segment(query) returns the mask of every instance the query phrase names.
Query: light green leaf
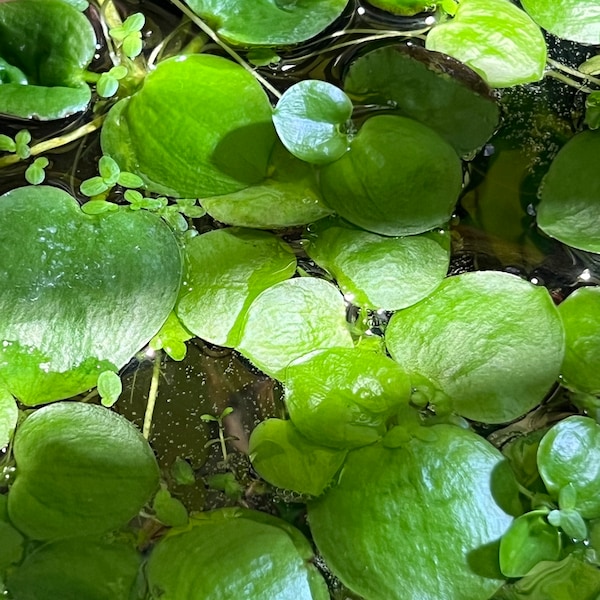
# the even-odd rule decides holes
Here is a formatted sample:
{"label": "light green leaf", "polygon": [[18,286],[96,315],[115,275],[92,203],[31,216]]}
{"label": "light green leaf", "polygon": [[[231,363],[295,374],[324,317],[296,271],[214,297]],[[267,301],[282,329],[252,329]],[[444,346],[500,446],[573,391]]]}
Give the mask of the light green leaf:
{"label": "light green leaf", "polygon": [[44,169],[49,163],[48,159],[44,157],[40,157],[35,160],[25,171],[25,177],[28,182],[32,185],[38,185],[44,182],[45,177],[45,173]]}
{"label": "light green leaf", "polygon": [[537,225],[547,234],[570,246],[592,252],[600,253],[600,171],[597,167],[597,157],[600,152],[600,131],[585,131],[572,137],[554,159],[542,184],[541,193],[541,201],[537,209]]}
{"label": "light green leaf", "polygon": [[115,95],[118,90],[119,86],[119,82],[113,77],[108,73],[102,73],[99,79],[96,84],[96,87],[98,95],[104,98],[109,98]]}
{"label": "light green leaf", "polygon": [[164,524],[171,527],[184,527],[188,522],[188,514],[187,510],[180,500],[171,496],[170,492],[166,488],[161,488],[154,497],[152,507],[158,520]]}
{"label": "light green leaf", "polygon": [[196,335],[212,343],[223,346],[232,347],[238,345],[243,319],[251,304],[260,293],[275,284],[290,278],[296,270],[296,260],[291,247],[272,234],[237,228],[231,228],[212,231],[195,237],[186,244],[185,251],[186,269],[176,311],[184,326]]}
{"label": "light green leaf", "polygon": [[321,188],[325,202],[342,217],[355,225],[379,234],[393,236],[416,234],[444,225],[450,218],[462,185],[462,166],[453,148],[431,129],[411,119],[388,115],[373,117],[366,121],[352,142],[350,150],[338,160],[323,167],[321,171]]}
{"label": "light green leaf", "polygon": [[250,306],[243,321],[240,341],[236,348],[266,374],[283,380],[286,367],[295,360],[315,350],[337,347],[352,347],[352,339],[346,324],[343,298],[334,286],[323,280],[303,277],[284,281],[274,285],[260,294]]}
{"label": "light green leaf", "polygon": [[88,215],[97,215],[117,211],[119,206],[114,203],[102,200],[90,200],[82,205],[81,208],[82,212]]}
{"label": "light green leaf", "polygon": [[99,376],[97,386],[102,405],[106,407],[112,407],[117,401],[122,392],[122,383],[120,377],[114,371],[104,371]]}
{"label": "light green leaf", "polygon": [[15,400],[11,394],[0,386],[0,449],[5,448],[12,437],[13,432],[16,426],[18,419],[18,409]]}
{"label": "light green leaf", "polygon": [[346,451],[324,447],[303,437],[289,420],[267,419],[259,424],[253,431],[250,438],[249,453],[252,465],[263,479],[277,487],[315,496],[322,494],[344,462]]}
{"label": "light green leaf", "polygon": [[187,354],[186,342],[192,338],[193,334],[186,329],[178,318],[174,311],[172,311],[163,325],[156,335],[150,341],[150,347],[156,350],[164,349],[168,356],[174,360],[179,361],[183,360]]}
{"label": "light green leaf", "polygon": [[141,54],[143,47],[143,43],[139,32],[127,35],[123,41],[122,47],[124,54],[128,57],[132,59],[136,57]]}
{"label": "light green leaf", "polygon": [[585,107],[586,107],[584,123],[592,130],[600,129],[600,92],[596,91],[597,92],[591,92],[586,99]]}
{"label": "light green leaf", "polygon": [[582,541],[586,539],[588,534],[585,522],[577,510],[571,509],[559,510],[554,510],[549,513],[548,518],[549,523],[558,528],[559,527],[574,541]]}
{"label": "light green leaf", "polygon": [[438,0],[369,0],[369,4],[396,15],[409,16],[415,15],[426,10],[435,8],[438,3]]}
{"label": "light green leaf", "polygon": [[109,189],[109,185],[105,182],[103,178],[99,176],[95,176],[91,178],[82,182],[80,188],[81,193],[86,196],[91,197],[101,194]]}
{"label": "light green leaf", "polygon": [[120,186],[128,188],[138,188],[143,187],[144,183],[141,177],[129,172],[125,171],[119,173],[116,181]]}
{"label": "light green leaf", "polygon": [[8,136],[4,134],[0,134],[0,151],[9,152],[13,153],[16,149],[16,145],[14,141]]}
{"label": "light green leaf", "polygon": [[9,493],[8,508],[11,522],[31,539],[46,540],[82,535],[100,534],[120,528],[133,518],[158,488],[159,471],[153,451],[136,427],[123,417],[101,406],[70,402],[60,402],[37,410],[18,428],[14,442],[14,455],[17,466],[17,474]]}
{"label": "light green leaf", "polygon": [[234,192],[260,181],[265,177],[269,156],[276,135],[271,120],[272,109],[267,96],[254,77],[237,64],[223,58],[209,55],[189,55],[163,61],[147,76],[141,89],[131,97],[120,101],[112,108],[103,126],[101,140],[104,153],[114,158],[122,169],[141,177],[149,191],[174,197],[194,198]]}
{"label": "light green leaf", "polygon": [[386,332],[386,344],[392,356],[407,372],[423,374],[451,398],[454,411],[467,418],[488,423],[501,423],[517,418],[541,402],[557,378],[564,353],[564,332],[557,310],[547,290],[507,273],[487,271],[467,273],[448,278],[427,298],[418,304],[398,312],[391,319]]}
{"label": "light green leaf", "polygon": [[506,87],[540,80],[543,76],[546,64],[546,45],[542,32],[527,14],[508,0],[494,0],[492,9],[489,0],[461,0],[453,18],[438,25],[429,32],[426,39],[427,49],[445,53],[463,62],[479,74],[493,87]]}

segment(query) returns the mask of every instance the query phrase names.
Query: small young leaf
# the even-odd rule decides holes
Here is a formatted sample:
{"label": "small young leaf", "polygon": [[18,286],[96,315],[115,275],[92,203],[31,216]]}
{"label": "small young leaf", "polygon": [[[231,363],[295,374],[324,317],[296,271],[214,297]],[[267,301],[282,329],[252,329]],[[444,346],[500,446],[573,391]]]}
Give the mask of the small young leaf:
{"label": "small young leaf", "polygon": [[177,499],[172,497],[167,489],[162,488],[157,493],[153,501],[153,508],[157,519],[167,526],[176,527],[182,527],[188,524],[188,512],[184,505]]}
{"label": "small young leaf", "polygon": [[571,538],[575,541],[580,541],[586,539],[588,534],[585,522],[577,510],[569,509],[567,510],[553,510],[548,515],[548,522],[556,528],[560,528]]}
{"label": "small young leaf", "polygon": [[119,208],[116,204],[102,200],[92,200],[83,204],[81,207],[82,212],[89,215],[100,214],[112,211],[115,211]]}
{"label": "small young leaf", "polygon": [[258,67],[278,64],[281,60],[281,57],[269,48],[253,48],[248,52],[247,57],[248,61],[253,65]]}
{"label": "small young leaf", "polygon": [[170,470],[171,475],[176,483],[179,485],[193,485],[195,482],[195,475],[192,466],[185,460],[179,457],[177,457]]}
{"label": "small young leaf", "polygon": [[103,371],[98,377],[98,393],[100,396],[103,406],[110,407],[118,400],[123,390],[123,385],[119,376],[114,371]]}
{"label": "small young leaf", "polygon": [[134,13],[126,18],[123,24],[123,28],[129,33],[140,32],[145,23],[145,16],[141,13]]}
{"label": "small young leaf", "polygon": [[19,158],[23,159],[29,158],[31,151],[29,145],[28,145],[31,140],[31,135],[28,130],[21,130],[16,134],[15,141],[15,151]]}
{"label": "small young leaf", "polygon": [[227,473],[219,474],[215,474],[207,478],[207,483],[209,487],[224,492],[226,496],[232,500],[239,500],[243,493],[243,488],[235,478],[234,474],[229,472]]}
{"label": "small young leaf", "polygon": [[126,67],[122,65],[119,65],[112,67],[109,72],[110,76],[117,80],[121,80],[122,79],[127,75],[128,71],[127,67]]}
{"label": "small young leaf", "polygon": [[120,186],[128,188],[141,188],[144,184],[143,180],[138,176],[132,173],[126,171],[122,171],[118,177],[117,182]]}
{"label": "small young leaf", "polygon": [[174,207],[168,207],[161,210],[159,214],[172,229],[177,232],[185,232],[188,228],[188,224],[184,217],[178,211],[174,210],[168,210],[171,208],[176,208]]}
{"label": "small young leaf", "polygon": [[30,132],[28,130],[24,129],[25,130],[21,130],[16,134],[15,141],[18,146],[19,144],[23,145],[30,144],[28,143],[32,140]]}
{"label": "small young leaf", "polygon": [[169,316],[157,334],[150,340],[150,347],[156,350],[163,349],[173,360],[180,361],[184,359],[186,355],[187,349],[185,342],[192,338],[193,334],[188,331],[182,324],[175,313],[171,312]]}
{"label": "small young leaf", "polygon": [[15,152],[16,148],[16,143],[8,136],[0,133],[0,151],[11,152]]}
{"label": "small young leaf", "polygon": [[82,182],[80,186],[80,190],[82,194],[86,196],[91,197],[101,194],[109,189],[109,187],[106,183],[103,178],[99,176],[96,176]]}
{"label": "small young leaf", "polygon": [[570,483],[560,489],[559,494],[558,500],[559,504],[561,510],[565,510],[574,509],[577,503],[577,491],[575,487]]}
{"label": "small young leaf", "polygon": [[45,177],[45,173],[44,169],[47,167],[49,163],[48,159],[44,157],[40,157],[35,160],[25,171],[25,177],[28,182],[32,185],[39,185],[44,181]]}
{"label": "small young leaf", "polygon": [[134,58],[140,54],[143,46],[140,34],[139,33],[135,33],[127,36],[123,41],[123,53],[130,58]]}
{"label": "small young leaf", "polygon": [[118,27],[112,28],[109,30],[109,34],[112,39],[118,42],[122,41],[131,33],[127,31],[123,25]]}
{"label": "small young leaf", "polygon": [[114,185],[117,181],[119,177],[120,173],[120,169],[118,165],[115,160],[108,156],[102,156],[99,161],[99,171],[100,175],[107,185],[110,186]]}
{"label": "small young leaf", "polygon": [[579,71],[584,74],[589,75],[595,75],[600,74],[600,54],[594,56],[587,60],[579,66]]}
{"label": "small young leaf", "polygon": [[98,95],[104,98],[109,98],[115,95],[118,89],[119,85],[118,81],[108,73],[102,73],[96,85],[96,88]]}
{"label": "small young leaf", "polygon": [[139,204],[145,199],[140,192],[131,189],[127,189],[124,193],[124,198],[131,204],[133,208],[139,209],[140,208]]}
{"label": "small young leaf", "polygon": [[206,210],[201,206],[196,204],[196,199],[178,199],[176,202],[179,210],[182,214],[190,218],[201,218],[206,214]]}

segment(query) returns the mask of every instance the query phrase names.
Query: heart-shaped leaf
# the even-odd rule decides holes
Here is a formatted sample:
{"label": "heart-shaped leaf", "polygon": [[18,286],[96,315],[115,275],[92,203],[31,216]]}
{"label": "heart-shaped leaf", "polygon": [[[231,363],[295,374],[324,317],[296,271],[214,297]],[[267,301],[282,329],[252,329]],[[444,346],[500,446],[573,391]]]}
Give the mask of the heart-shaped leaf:
{"label": "heart-shaped leaf", "polygon": [[223,39],[235,45],[246,46],[278,46],[294,44],[309,39],[323,30],[341,14],[349,0],[254,0],[250,2],[235,0],[186,0],[190,7],[211,25]]}
{"label": "heart-shaped leaf", "polygon": [[349,138],[341,129],[352,114],[353,108],[351,101],[342,90],[327,82],[315,80],[304,80],[290,87],[278,101],[273,114],[273,121],[277,132],[285,147],[297,158],[313,164],[325,164],[338,159],[349,149]]}
{"label": "heart-shaped leaf", "polygon": [[103,127],[101,139],[103,151],[117,161],[121,169],[139,175],[150,191],[175,197],[194,198],[234,192],[263,180],[276,133],[271,120],[272,110],[268,97],[254,77],[238,65],[223,58],[204,54],[178,57],[166,60],[147,76],[141,89],[131,97],[118,102],[111,110]]}
{"label": "heart-shaped leaf", "polygon": [[37,410],[17,430],[14,443],[14,455],[18,472],[9,494],[8,508],[11,522],[30,538],[44,540],[105,533],[124,526],[152,496],[158,486],[159,470],[154,453],[137,428],[123,417],[101,406],[72,402],[59,402]]}
{"label": "heart-shaped leaf", "polygon": [[482,600],[489,597],[502,583],[497,563],[498,541],[513,520],[506,511],[511,509],[517,497],[516,486],[499,452],[482,438],[467,430],[448,425],[426,427],[428,441],[413,437],[393,450],[379,443],[349,452],[337,484],[308,505],[309,524],[317,547],[331,569],[347,587],[367,600],[443,599],[448,600]]}
{"label": "heart-shaped leaf", "polygon": [[556,308],[547,290],[507,273],[487,271],[469,273],[447,278],[426,300],[394,314],[386,331],[386,344],[391,354],[407,372],[423,374],[451,398],[454,410],[464,417],[489,423],[501,423],[517,418],[541,402],[558,377],[564,352],[564,331]]}
{"label": "heart-shaped leaf", "polygon": [[559,152],[553,161],[542,185],[541,192],[541,201],[537,210],[537,223],[545,233],[568,245],[595,253],[600,253],[600,171],[597,164],[597,158],[600,152],[600,131],[585,131],[573,137]]}
{"label": "heart-shaped leaf", "polygon": [[489,0],[461,0],[453,18],[433,28],[426,37],[426,49],[442,52],[463,62],[479,74],[493,87],[505,87],[540,80],[543,76],[546,63],[546,45],[542,32],[527,14],[508,0],[494,0],[491,5]]}
{"label": "heart-shaped leaf", "polygon": [[85,109],[91,98],[90,88],[83,80],[84,70],[92,60],[96,49],[96,40],[94,31],[88,20],[79,10],[63,0],[21,0],[0,3],[0,112],[23,118],[57,119]]}
{"label": "heart-shaped leaf", "polygon": [[179,288],[182,267],[179,247],[169,227],[158,217],[145,211],[134,212],[124,208],[99,215],[85,215],[71,196],[58,188],[40,186],[20,188],[7,193],[0,200],[0,383],[24,403],[31,405],[69,397],[94,386],[101,371],[119,369],[158,331],[174,305]]}

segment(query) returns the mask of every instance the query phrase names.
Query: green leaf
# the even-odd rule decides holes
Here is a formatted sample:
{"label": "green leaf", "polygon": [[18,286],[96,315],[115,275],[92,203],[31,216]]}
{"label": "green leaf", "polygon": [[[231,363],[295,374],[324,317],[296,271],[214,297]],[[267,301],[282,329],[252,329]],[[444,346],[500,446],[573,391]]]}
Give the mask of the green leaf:
{"label": "green leaf", "polygon": [[346,324],[343,298],[334,286],[323,280],[310,278],[295,278],[274,285],[260,294],[250,306],[243,321],[240,341],[236,348],[266,374],[283,380],[286,367],[295,360],[315,350],[337,347],[352,347],[352,340]]}
{"label": "green leaf", "polygon": [[561,510],[565,510],[574,509],[577,504],[577,490],[572,484],[568,484],[560,489],[559,493],[558,502]]}
{"label": "green leaf", "polygon": [[358,348],[332,348],[308,356],[293,363],[285,371],[285,401],[291,420],[301,434],[314,443],[337,448],[350,448],[375,442],[386,432],[388,422],[401,406],[407,406],[411,393],[411,382],[400,366],[386,356]]}
{"label": "green leaf", "polygon": [[84,214],[91,215],[98,215],[106,213],[113,212],[118,210],[118,205],[114,204],[114,203],[102,200],[90,200],[82,205],[81,209]]}
{"label": "green leaf", "polygon": [[98,166],[100,175],[108,186],[112,186],[116,184],[120,173],[120,169],[118,165],[111,157],[107,156],[102,156],[99,161]]}
{"label": "green leaf", "polygon": [[537,209],[537,224],[547,234],[570,246],[591,252],[600,253],[600,172],[597,168],[597,156],[600,151],[600,131],[585,131],[572,137],[555,157],[543,182],[541,190],[541,201]]}
{"label": "green leaf", "polygon": [[207,478],[207,483],[209,487],[218,490],[223,491],[228,498],[236,501],[240,500],[243,494],[243,488],[236,479],[233,473],[230,472],[226,473],[217,473]]}
{"label": "green leaf", "polygon": [[119,82],[113,77],[108,73],[102,73],[99,79],[96,84],[96,87],[98,95],[104,98],[109,98],[116,94],[118,90],[119,86]]}
{"label": "green leaf", "polygon": [[16,148],[16,143],[8,136],[0,133],[0,151],[11,152],[11,153],[15,152]]}
{"label": "green leaf", "polygon": [[189,218],[201,218],[206,214],[206,210],[201,206],[197,205],[195,199],[178,199],[176,202],[178,210],[184,215]]}
{"label": "green leaf", "polygon": [[143,48],[143,44],[140,33],[138,32],[127,35],[123,41],[122,47],[124,54],[128,57],[132,59],[136,57],[141,53]]}
{"label": "green leaf", "polygon": [[565,385],[571,389],[585,393],[600,394],[600,373],[598,367],[600,363],[600,288],[594,287],[583,287],[576,290],[565,300],[559,305],[558,310],[562,320],[566,336],[566,349],[561,371]]}
{"label": "green leaf", "polygon": [[386,345],[391,354],[409,373],[421,373],[451,398],[454,411],[467,418],[488,423],[501,423],[517,418],[541,402],[557,378],[564,353],[564,332],[557,310],[547,290],[507,273],[487,271],[467,273],[448,278],[427,298],[418,304],[398,312],[391,319],[386,332]]}
{"label": "green leaf", "polygon": [[44,182],[45,177],[45,173],[44,169],[48,166],[49,162],[47,158],[43,157],[39,157],[25,170],[25,177],[28,182],[32,185],[38,185]]}
{"label": "green leaf", "polygon": [[600,92],[591,92],[586,99],[585,107],[586,107],[584,123],[592,130],[600,129]]}
{"label": "green leaf", "polygon": [[470,153],[482,146],[492,135],[498,124],[499,110],[496,100],[487,84],[478,75],[465,65],[443,54],[427,50],[417,45],[396,44],[378,48],[360,56],[352,62],[344,79],[344,89],[355,103],[370,104],[393,107],[396,113],[412,118],[432,128],[462,155]]}
{"label": "green leaf", "polygon": [[314,443],[303,437],[289,420],[267,419],[259,424],[251,434],[248,453],[253,467],[263,479],[277,487],[315,496],[322,494],[344,462],[346,455],[346,450],[328,448]]}
{"label": "green leaf", "polygon": [[129,172],[125,171],[118,174],[117,182],[120,186],[128,188],[138,188],[143,187],[144,183],[141,177]]}
{"label": "green leaf", "polygon": [[123,28],[129,33],[138,32],[142,30],[145,24],[145,16],[141,13],[137,12],[132,14],[127,17],[123,24]]}
{"label": "green leaf", "polygon": [[341,130],[351,116],[353,109],[352,102],[342,90],[327,82],[315,80],[303,80],[289,87],[278,101],[273,114],[273,121],[278,135],[286,148],[297,158],[313,164],[325,164],[338,159],[349,150],[349,136]]}
{"label": "green leaf", "polygon": [[0,538],[3,542],[0,546],[0,572],[4,573],[6,568],[21,561],[23,555],[24,545],[24,538],[10,523],[7,508],[8,497],[5,495],[0,495]]}
{"label": "green leaf", "polygon": [[187,350],[185,343],[193,337],[193,334],[186,329],[173,311],[169,315],[167,319],[158,332],[150,341],[150,347],[156,350],[164,349],[168,356],[174,360],[180,361],[185,358]]}
{"label": "green leaf", "polygon": [[32,138],[30,132],[27,130],[20,130],[15,137],[15,151],[17,156],[23,160],[29,158],[31,151],[28,144],[30,143]]}
{"label": "green leaf", "polygon": [[122,65],[117,65],[112,67],[109,71],[110,76],[117,80],[120,80],[127,76],[128,72],[128,68]]}
{"label": "green leaf", "polygon": [[103,178],[99,176],[95,176],[82,182],[80,188],[81,193],[86,196],[91,197],[101,194],[109,189],[109,185],[105,182]]}
{"label": "green leaf", "polygon": [[86,108],[91,98],[91,91],[83,79],[85,69],[90,63],[96,51],[96,40],[94,30],[85,16],[76,8],[61,0],[25,0],[17,2],[4,2],[0,4],[0,58],[17,67],[22,73],[25,81],[4,83],[0,88],[0,113],[28,119],[35,118],[45,120],[62,118]]}
{"label": "green leaf", "polygon": [[188,522],[188,512],[184,505],[176,498],[172,497],[169,491],[162,487],[157,493],[154,498],[152,507],[158,520],[165,525],[172,527],[184,527]]}
{"label": "green leaf", "polygon": [[11,394],[0,386],[0,449],[6,447],[12,437],[13,432],[16,426],[18,419],[18,409],[15,400]]}
{"label": "green leaf", "polygon": [[196,479],[194,471],[189,462],[178,456],[171,467],[170,472],[176,484],[185,486],[194,484]]}
{"label": "green leaf", "polygon": [[234,192],[264,179],[275,134],[271,119],[272,110],[267,96],[254,77],[238,65],[223,58],[207,55],[189,55],[163,61],[145,79],[143,87],[130,98],[122,100],[112,108],[103,126],[101,139],[103,152],[116,160],[122,171],[129,171],[141,177],[149,191],[174,197],[194,198]]}
{"label": "green leaf", "polygon": [[571,416],[554,425],[541,440],[538,451],[538,467],[542,478],[549,492],[554,498],[558,498],[561,488],[571,485],[576,493],[576,502],[572,508],[578,511],[583,518],[590,519],[600,517],[600,426],[591,417]]}
{"label": "green leaf", "polygon": [[366,598],[393,600],[417,599],[472,600],[487,598],[502,584],[498,564],[498,540],[511,524],[512,517],[505,511],[516,502],[517,490],[511,473],[499,452],[481,437],[470,431],[449,425],[436,425],[426,429],[436,434],[432,440],[425,441],[413,436],[405,445],[395,449],[386,448],[379,443],[352,451],[348,455],[337,484],[316,500],[308,504],[308,520],[316,545],[332,572],[353,592]]}
{"label": "green leaf", "polygon": [[524,514],[515,519],[508,530],[501,539],[500,546],[500,566],[503,574],[507,577],[521,577],[525,575],[537,564],[542,561],[558,560],[561,552],[561,540],[559,532],[546,520],[546,511],[539,510]]}
{"label": "green leaf", "polygon": [[159,471],[153,451],[137,429],[123,417],[101,406],[69,402],[60,402],[37,410],[18,428],[14,442],[14,455],[18,471],[9,493],[8,506],[10,519],[24,534],[33,539],[46,540],[82,535],[100,534],[120,528],[133,518],[151,497],[158,485]]}
{"label": "green leaf", "polygon": [[194,12],[211,24],[221,38],[234,45],[245,46],[286,46],[307,40],[321,32],[341,14],[349,0],[328,0],[324,2],[297,2],[293,0],[282,0],[275,2],[268,0],[255,0],[251,3],[241,3],[237,0],[191,0],[187,2]]}
{"label": "green leaf", "polygon": [[523,0],[523,7],[535,22],[541,27],[560,38],[570,40],[584,44],[600,45],[600,7],[596,0]]}
{"label": "green leaf", "polygon": [[95,215],[84,215],[75,199],[62,190],[45,186],[17,188],[0,198],[0,290],[0,314],[7,315],[0,323],[0,383],[25,404],[32,405],[69,397],[95,386],[99,374],[105,370],[119,370],[157,332],[173,308],[179,288],[182,266],[179,247],[172,233],[158,217],[145,211],[133,212],[123,207],[111,212]]}
{"label": "green leaf", "polygon": [[461,61],[478,73],[493,87],[506,87],[540,80],[543,76],[546,64],[546,45],[542,32],[527,14],[508,0],[495,0],[491,12],[489,0],[461,0],[453,18],[438,25],[429,32],[426,39],[426,48],[447,54]]}
{"label": "green leaf", "polygon": [[202,199],[202,205],[214,219],[232,225],[265,229],[275,229],[307,224],[326,216],[332,212],[322,201],[314,168],[291,155],[278,140],[270,158],[267,177],[257,184],[227,195],[220,195]]}
{"label": "green leaf", "polygon": [[438,2],[437,0],[369,0],[369,4],[396,15],[408,16],[412,16],[424,11],[435,7]]}
{"label": "green leaf", "polygon": [[416,303],[431,293],[442,281],[447,273],[449,262],[449,234],[436,232],[401,238],[389,238],[344,226],[343,222],[334,222],[330,226],[314,227],[306,248],[307,253],[317,264],[331,273],[336,280],[347,300],[358,306],[375,309],[398,310]]}
{"label": "green leaf", "polygon": [[326,203],[342,217],[355,225],[379,234],[393,236],[416,234],[444,225],[450,218],[462,186],[462,167],[459,159],[452,147],[430,128],[409,118],[385,115],[369,118],[352,141],[350,150],[338,160],[323,167],[320,174],[323,197]]}
{"label": "green leaf", "polygon": [[154,596],[161,594],[166,598],[185,598],[189,600],[205,600],[221,598],[245,598],[250,596],[255,600],[269,600],[288,598],[296,600],[329,600],[327,586],[313,563],[313,553],[309,543],[302,534],[284,521],[263,513],[236,508],[230,508],[196,514],[185,530],[174,531],[160,540],[151,553],[147,566],[147,576],[150,593]]}
{"label": "green leaf", "polygon": [[117,401],[122,392],[122,383],[120,377],[114,371],[104,371],[99,375],[97,385],[99,396],[100,396],[102,405],[106,407],[112,407]]}
{"label": "green leaf", "polygon": [[64,600],[84,599],[89,600],[114,600],[128,597],[135,586],[142,556],[130,545],[121,541],[98,540],[94,538],[78,537],[71,539],[51,542],[37,548],[27,555],[23,563],[8,576],[7,587],[12,597],[21,599],[54,600],[60,598]]}
{"label": "green leaf", "polygon": [[581,541],[586,539],[588,535],[587,531],[587,527],[583,519],[577,510],[569,509],[564,510],[554,510],[549,513],[548,518],[549,523],[558,528],[559,526],[573,541]]}
{"label": "green leaf", "polygon": [[258,67],[278,64],[281,60],[281,57],[272,50],[267,48],[251,48],[247,54],[247,59],[250,64]]}
{"label": "green leaf", "polygon": [[250,305],[259,294],[276,283],[289,279],[295,272],[296,260],[291,247],[272,234],[236,228],[211,231],[193,238],[186,244],[185,253],[186,269],[176,311],[183,324],[196,335],[214,344],[229,347],[236,346],[239,341],[243,319]]}

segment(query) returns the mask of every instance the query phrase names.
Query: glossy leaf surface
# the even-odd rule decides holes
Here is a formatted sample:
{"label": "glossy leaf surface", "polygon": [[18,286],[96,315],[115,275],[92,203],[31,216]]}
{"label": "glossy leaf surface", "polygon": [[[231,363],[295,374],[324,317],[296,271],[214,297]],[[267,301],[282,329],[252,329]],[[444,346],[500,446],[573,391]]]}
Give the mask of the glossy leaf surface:
{"label": "glossy leaf surface", "polygon": [[480,76],[462,63],[441,53],[427,50],[417,45],[397,44],[378,48],[359,57],[351,65],[344,80],[344,90],[357,103],[389,106],[400,114],[414,119],[432,128],[462,155],[472,152],[483,145],[493,133],[499,121],[499,109],[490,89]]}
{"label": "glossy leaf surface", "polygon": [[481,600],[490,596],[502,583],[497,564],[498,541],[513,520],[498,504],[501,499],[511,504],[516,496],[499,452],[483,439],[469,431],[448,425],[428,427],[430,442],[414,437],[398,448],[390,449],[379,443],[349,452],[337,485],[308,505],[309,524],[317,546],[333,572],[353,591],[368,600],[394,600],[443,598],[447,600]]}
{"label": "glossy leaf surface", "polygon": [[313,552],[308,542],[300,532],[284,521],[263,513],[237,508],[230,508],[196,514],[186,529],[174,530],[159,542],[153,550],[147,566],[148,583],[152,596],[170,600],[221,600],[225,598],[251,598],[255,600],[327,600],[329,595],[324,581],[312,562]]}
{"label": "glossy leaf surface", "polygon": [[571,485],[577,493],[574,507],[585,518],[590,519],[600,517],[600,426],[591,417],[571,416],[553,426],[541,440],[538,450],[538,466],[540,474],[549,492],[556,498],[563,487]]}
{"label": "glossy leaf surface", "polygon": [[332,211],[322,202],[314,168],[290,154],[280,142],[276,141],[268,168],[268,176],[262,181],[237,192],[202,199],[202,205],[214,219],[232,225],[264,229],[275,229],[307,224],[329,215]]}
{"label": "glossy leaf surface", "polygon": [[449,235],[437,232],[399,238],[386,237],[344,226],[340,223],[333,222],[331,227],[314,227],[315,234],[310,236],[305,250],[315,262],[332,274],[347,299],[355,305],[373,309],[398,310],[416,303],[424,298],[440,284],[447,273],[449,262]]}
{"label": "glossy leaf surface", "polygon": [[241,340],[236,348],[266,374],[279,379],[284,377],[286,368],[290,363],[304,355],[316,350],[334,347],[352,347],[353,343],[345,320],[345,307],[343,298],[334,286],[323,280],[312,278],[294,278],[275,285],[261,293],[251,305],[243,322]]}
{"label": "glossy leaf surface", "polygon": [[408,118],[387,115],[371,117],[352,141],[350,150],[338,160],[323,167],[321,171],[321,187],[325,202],[341,216],[355,225],[382,235],[397,236],[421,233],[444,224],[450,217],[462,185],[462,171],[459,159],[452,147],[430,128]]}
{"label": "glossy leaf surface", "polygon": [[116,160],[120,168],[140,176],[150,191],[181,198],[193,198],[234,192],[261,181],[265,176],[275,134],[271,119],[272,110],[267,96],[255,78],[240,66],[226,59],[209,55],[191,55],[164,60],[147,76],[140,91],[116,104],[111,110],[102,130],[102,151]]}
{"label": "glossy leaf surface", "polygon": [[273,234],[238,228],[230,228],[211,231],[190,240],[185,246],[185,283],[182,287],[177,306],[177,314],[185,326],[196,335],[210,342],[221,346],[234,347],[239,341],[241,322],[252,301],[262,292],[273,285],[291,277],[296,270],[296,260],[291,248]]}
{"label": "glossy leaf surface", "polygon": [[0,334],[0,382],[14,395],[26,404],[32,405],[72,396],[94,386],[101,371],[119,369],[155,334],[166,319],[176,300],[182,269],[179,247],[168,226],[158,217],[145,211],[132,212],[124,208],[99,215],[85,215],[74,198],[58,188],[35,186],[15,189],[2,197],[0,203]]}
{"label": "glossy leaf surface", "polygon": [[287,149],[297,158],[313,164],[325,164],[338,159],[349,149],[349,137],[340,129],[352,115],[353,107],[351,101],[342,90],[327,82],[315,80],[303,80],[287,89],[278,101],[273,114],[273,121],[279,137]]}
{"label": "glossy leaf surface", "polygon": [[568,245],[595,253],[600,253],[600,172],[597,168],[597,157],[600,152],[600,132],[585,131],[573,137],[559,152],[552,163],[541,187],[541,201],[537,210],[537,221],[540,228],[547,234]]}
{"label": "glossy leaf surface", "polygon": [[32,539],[45,540],[93,534],[100,534],[120,528],[133,518],[150,498],[158,486],[158,467],[154,453],[138,429],[123,417],[101,406],[69,402],[60,402],[40,409],[29,416],[16,432],[14,444],[14,453],[18,473],[8,495],[8,511],[13,524]]}
{"label": "glossy leaf surface", "polygon": [[427,49],[445,53],[463,62],[477,72],[493,87],[506,87],[540,80],[543,76],[546,63],[546,45],[542,32],[526,13],[508,0],[494,0],[492,6],[488,0],[461,0],[453,18],[433,28],[429,33],[426,40]]}
{"label": "glossy leaf surface", "polygon": [[7,587],[12,596],[24,600],[93,600],[122,600],[130,597],[136,583],[141,562],[141,557],[133,547],[125,543],[104,541],[91,538],[74,538],[47,543],[26,556],[25,560],[9,577]]}
{"label": "glossy leaf surface", "polygon": [[91,62],[96,49],[96,40],[94,30],[85,16],[75,8],[62,0],[21,0],[0,3],[0,113],[24,118],[57,119],[85,109],[91,99],[91,91],[83,79],[83,71]]}
{"label": "glossy leaf surface", "polygon": [[329,484],[342,465],[346,455],[345,451],[331,449],[310,441],[301,435],[290,420],[268,419],[259,424],[253,431],[250,438],[249,455],[253,466],[263,479],[277,487],[294,491],[298,493],[319,496]]}
{"label": "glossy leaf surface", "polygon": [[564,352],[564,334],[559,315],[547,290],[510,274],[489,271],[468,273],[448,278],[426,300],[393,315],[386,332],[386,344],[392,356],[410,373],[422,373],[450,397],[454,411],[465,417],[488,423],[506,422],[523,414],[541,402],[558,376]]}
{"label": "glossy leaf surface", "polygon": [[0,449],[6,446],[10,440],[18,419],[18,409],[15,400],[12,395],[2,388],[0,388]]}
{"label": "glossy leaf surface", "polygon": [[237,0],[188,0],[187,2],[192,9],[215,28],[220,37],[234,45],[247,46],[270,46],[289,45],[304,41],[316,35],[324,29],[340,15],[349,0],[280,0],[276,2],[272,0],[254,0],[250,3]]}
{"label": "glossy leaf surface", "polygon": [[600,6],[596,0],[523,0],[523,7],[535,22],[549,32],[561,38],[587,44],[600,45]]}
{"label": "glossy leaf surface", "polygon": [[288,367],[285,373],[285,400],[292,422],[304,436],[316,443],[339,448],[350,448],[376,442],[386,432],[388,421],[399,408],[407,404],[411,393],[410,380],[399,365],[386,356],[358,348],[332,348],[299,360]]}

